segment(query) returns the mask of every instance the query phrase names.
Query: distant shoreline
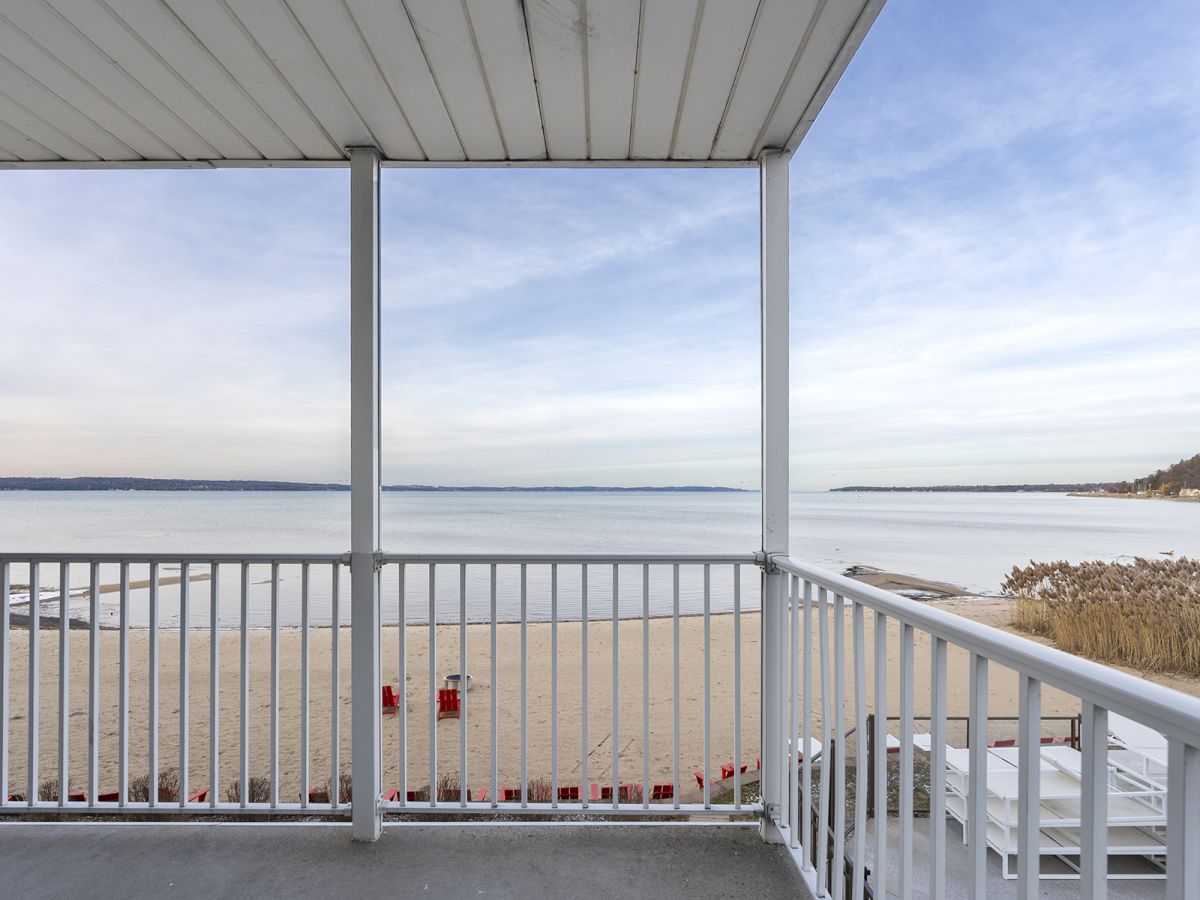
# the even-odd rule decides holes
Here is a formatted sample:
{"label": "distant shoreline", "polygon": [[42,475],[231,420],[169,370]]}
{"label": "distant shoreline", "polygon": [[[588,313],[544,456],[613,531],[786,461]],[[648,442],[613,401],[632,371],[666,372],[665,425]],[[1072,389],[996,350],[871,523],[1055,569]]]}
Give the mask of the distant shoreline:
{"label": "distant shoreline", "polygon": [[973,485],[944,485],[915,487],[897,486],[851,486],[832,488],[829,492],[889,492],[914,493],[1087,493],[1107,491],[1114,487],[1116,483],[1081,483],[1059,484],[1045,484]]}
{"label": "distant shoreline", "polygon": [[[0,477],[0,491],[79,491],[253,492],[272,491],[301,492],[350,492],[350,486],[346,484],[251,480],[206,479],[168,479],[133,477]],[[406,485],[383,485],[382,490],[387,492],[512,493],[747,493],[748,489],[720,486],[683,485],[679,486],[625,486],[613,487],[586,485],[578,486],[458,486],[410,484]]]}
{"label": "distant shoreline", "polygon": [[1141,494],[1100,491],[1081,491],[1079,492],[1070,492],[1068,496],[1079,497],[1136,500],[1163,500],[1188,503],[1200,502],[1200,497],[1163,495],[1157,494]]}

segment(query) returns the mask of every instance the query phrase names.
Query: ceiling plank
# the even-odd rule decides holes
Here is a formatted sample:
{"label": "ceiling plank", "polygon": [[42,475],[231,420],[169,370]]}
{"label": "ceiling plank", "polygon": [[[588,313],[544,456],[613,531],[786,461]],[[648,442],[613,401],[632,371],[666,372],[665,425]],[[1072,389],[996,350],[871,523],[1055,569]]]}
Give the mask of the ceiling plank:
{"label": "ceiling plank", "polygon": [[[90,159],[127,159],[136,157],[136,153],[35,79],[4,57],[0,56],[0,86],[11,101],[26,111],[8,121],[46,146],[69,157],[73,147]],[[60,150],[57,142],[64,140],[70,143]],[[57,135],[48,141],[38,135]],[[28,121],[30,129],[19,123]],[[43,128],[50,128],[49,132],[43,132]]]}
{"label": "ceiling plank", "polygon": [[[87,160],[99,160],[99,156],[61,131],[2,91],[0,91],[0,119],[7,123],[10,127],[60,157]],[[7,66],[0,66],[0,84],[8,85],[7,74]]]}
{"label": "ceiling plank", "polygon": [[757,0],[731,0],[716,2],[706,2],[702,13],[700,27],[671,153],[672,158],[687,159],[708,158],[737,74],[758,6]]}
{"label": "ceiling plank", "polygon": [[25,134],[7,123],[0,116],[0,149],[13,159],[37,162],[59,160],[61,157]]}
{"label": "ceiling plank", "polygon": [[759,142],[759,147],[783,147],[790,151],[795,150],[827,100],[882,8],[884,0],[867,0],[861,6],[857,3],[827,3],[813,30],[812,36]]}
{"label": "ceiling plank", "polygon": [[[107,99],[130,118],[140,123],[153,138],[169,148],[173,159],[212,156],[215,150],[205,143],[170,109],[50,7],[38,2],[10,4],[5,11],[8,19],[62,66]],[[115,135],[141,152],[136,135],[116,130]]]}
{"label": "ceiling plank", "polygon": [[0,16],[0,55],[73,108],[111,136],[114,146],[106,153],[101,144],[92,144],[104,158],[166,157],[177,158],[177,154],[136,120],[21,32],[8,20]]}
{"label": "ceiling plank", "polygon": [[348,6],[368,46],[405,115],[416,138],[429,158],[452,160],[466,159],[461,144],[406,11],[397,3],[380,3],[375,0],[347,0]]}
{"label": "ceiling plank", "polygon": [[293,159],[302,155],[297,147],[266,114],[246,90],[236,81],[163,0],[107,0],[108,5],[145,44],[162,58],[170,61],[170,66],[265,158]]}
{"label": "ceiling plank", "polygon": [[633,108],[634,86],[640,23],[640,0],[612,0],[606,3],[587,4],[587,36],[588,102],[590,145],[590,159],[623,159],[629,156]]}
{"label": "ceiling plank", "polygon": [[254,41],[242,24],[219,0],[162,0],[184,25],[200,40],[214,57],[254,100],[259,107],[299,150],[303,158],[312,159],[342,158],[341,149],[324,130]]}
{"label": "ceiling plank", "polygon": [[229,8],[264,54],[337,147],[378,145],[378,141],[340,87],[292,13],[280,0],[227,0]]}
{"label": "ceiling plank", "polygon": [[216,155],[231,158],[260,156],[259,151],[227,121],[214,110],[179,74],[127,27],[124,22],[94,0],[46,0],[81,33],[112,60],[120,60],[121,67],[135,80],[181,118]]}
{"label": "ceiling plank", "polygon": [[703,0],[646,0],[641,33],[641,49],[631,139],[631,156],[636,159],[666,158],[669,154],[695,32],[695,25]]}
{"label": "ceiling plank", "polygon": [[799,47],[821,5],[817,0],[764,0],[712,151],[711,156],[723,159],[746,158],[754,155],[755,144],[762,131],[763,124],[771,114],[793,67],[802,53]]}
{"label": "ceiling plank", "polygon": [[404,0],[421,46],[445,101],[467,159],[505,159],[506,153],[488,86],[484,79],[474,38],[462,3],[455,0]]}
{"label": "ceiling plank", "polygon": [[379,148],[385,156],[397,159],[424,159],[426,154],[417,141],[388,85],[384,79],[357,26],[344,5],[326,0],[285,0],[325,63],[331,75],[376,139]]}
{"label": "ceiling plank", "polygon": [[483,64],[484,74],[490,87],[496,113],[509,157],[513,159],[545,159],[547,154],[529,44],[521,4],[516,0],[465,0],[469,17]]}
{"label": "ceiling plank", "polygon": [[526,0],[525,11],[548,154],[553,159],[586,159],[588,155],[588,125],[585,113],[586,106],[582,49],[584,45],[581,0]]}

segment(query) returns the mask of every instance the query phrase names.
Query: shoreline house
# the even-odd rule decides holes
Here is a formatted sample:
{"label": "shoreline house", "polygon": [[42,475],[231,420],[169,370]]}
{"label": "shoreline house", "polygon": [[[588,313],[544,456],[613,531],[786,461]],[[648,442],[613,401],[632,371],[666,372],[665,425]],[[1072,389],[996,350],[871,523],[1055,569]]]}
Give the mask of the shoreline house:
{"label": "shoreline house", "polygon": [[[169,553],[55,553],[53,547],[0,548],[0,861],[6,884],[96,886],[128,895],[199,892],[221,877],[262,892],[382,895],[397,870],[456,894],[613,894],[631,881],[641,892],[725,896],[761,876],[766,860],[740,844],[749,828],[803,892],[840,897],[985,896],[998,872],[997,850],[1014,859],[1022,898],[1039,896],[1042,856],[1065,862],[1086,896],[1102,896],[1131,839],[1174,898],[1200,898],[1200,701],[822,570],[789,555],[789,161],[881,10],[882,0],[44,0],[0,3],[0,187],[19,170],[340,167],[350,198],[347,310],[351,327],[351,543],[345,554],[212,554],[190,546]],[[380,542],[380,179],[403,167],[750,166],[760,172],[762,526],[759,544],[719,554],[524,555],[390,553]],[[742,684],[712,671],[706,642],[701,697],[698,796],[684,803],[677,638],[673,684],[650,686],[648,646],[631,667],[617,652],[618,629],[605,623],[617,592],[588,594],[594,574],[675,591],[681,576],[700,580],[751,574],[748,604],[757,605],[756,709],[742,708]],[[559,591],[579,591],[585,609],[578,657],[555,645],[550,661],[553,691],[563,669],[579,667],[583,693],[544,708],[497,709],[494,691],[463,693],[458,715],[437,720],[445,668],[466,657],[465,590],[469,570],[518,581],[535,568]],[[300,688],[278,683],[278,644],[251,649],[252,583],[295,578],[349,590],[349,621],[331,630],[334,660],[348,657],[347,682],[336,664],[321,711],[308,670],[309,632],[304,628]],[[93,616],[85,683],[69,680],[69,618],[44,631],[33,603],[29,631],[9,626],[10,585],[85,584],[95,604],[103,572],[115,571],[122,604],[115,683],[100,682],[101,641]],[[446,584],[463,613],[456,625],[430,628],[420,668],[408,665],[419,648],[380,640],[381,582]],[[181,629],[160,623],[167,566],[234,573],[240,586],[240,622]],[[155,829],[143,841],[109,820],[178,818],[309,821],[316,818],[349,824],[322,841],[321,832],[273,831],[269,851],[252,828]],[[517,788],[467,768],[470,721],[488,721],[494,749],[500,729],[519,736],[523,778]],[[1042,687],[1079,698],[1079,747],[1048,759],[1040,743]],[[708,727],[716,700],[757,729],[757,787],[739,745],[727,760],[711,758]],[[524,833],[489,857],[502,831],[451,844],[473,820],[598,819],[622,824],[592,831],[560,823]],[[989,682],[1012,681],[1020,700],[1015,751],[997,755],[989,736]],[[620,721],[601,690],[673,691],[671,721]],[[647,744],[660,727],[671,777],[618,771],[617,739]],[[569,710],[579,724],[582,747],[614,754],[603,785],[589,767],[597,752],[560,760],[556,735]],[[701,864],[666,829],[636,829],[649,821],[726,822],[703,827]],[[150,620],[146,641],[129,641],[130,585],[147,581]],[[1153,748],[1110,739],[1109,711],[1162,738]],[[385,718],[381,709],[384,662],[403,673],[394,706],[414,711]],[[191,586],[186,570],[169,601],[203,616],[209,592]],[[1110,798],[1143,785],[1129,821],[1109,823]],[[550,758],[554,782],[547,793],[529,781],[528,757]],[[178,698],[160,692],[160,668],[169,652],[182,673]],[[917,752],[928,755],[928,816],[917,817]],[[611,661],[587,653],[589,630],[613,628]],[[330,758],[310,767],[309,735],[332,728]],[[550,716],[551,747],[529,747],[531,716]],[[948,679],[970,683],[964,711],[946,707]],[[250,741],[271,745],[266,773],[250,770]],[[33,837],[22,820],[69,816],[83,824],[41,827]],[[400,760],[401,784],[383,783],[383,748]],[[239,678],[219,682],[220,653],[237,653]],[[453,829],[413,830],[407,823],[431,816],[459,822]],[[410,743],[406,722],[428,717],[428,742]],[[232,751],[218,742],[218,720],[239,723]],[[300,752],[279,746],[280,729],[299,724]],[[178,731],[178,758],[160,755],[160,733]],[[966,747],[951,746],[960,713],[973,736]],[[131,747],[147,748],[148,772],[131,771]],[[297,798],[280,793],[284,775],[307,786]],[[700,876],[665,878],[673,859]],[[160,785],[160,771],[177,765],[181,784]],[[621,840],[639,868],[616,866]],[[110,760],[119,772],[114,786],[100,782]],[[522,880],[496,878],[521,863]],[[349,696],[348,731],[337,711]],[[204,784],[188,778],[203,759]]]}

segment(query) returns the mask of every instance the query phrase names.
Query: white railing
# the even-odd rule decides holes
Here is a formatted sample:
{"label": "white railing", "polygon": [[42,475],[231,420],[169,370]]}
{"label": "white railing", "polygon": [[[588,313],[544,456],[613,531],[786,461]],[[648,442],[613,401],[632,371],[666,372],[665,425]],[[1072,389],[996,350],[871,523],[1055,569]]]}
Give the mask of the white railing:
{"label": "white railing", "polygon": [[[772,557],[768,578],[782,579],[781,604],[766,613],[765,632],[782,636],[785,664],[781,709],[763,711],[787,722],[783,744],[763,756],[781,767],[782,795],[768,813],[815,894],[837,898],[891,895],[912,898],[917,865],[928,866],[928,896],[987,896],[989,847],[1017,858],[1018,897],[1038,897],[1043,855],[1067,862],[1081,880],[1082,896],[1104,897],[1109,875],[1109,852],[1164,860],[1170,898],[1200,897],[1200,700],[784,556]],[[1166,784],[1138,780],[1138,774],[1109,757],[1109,712],[1140,723],[1164,736],[1169,747]],[[1042,685],[1078,698],[1082,727],[1079,752],[1042,750]],[[989,666],[1012,670],[1018,678],[1019,714],[1012,750],[989,749]],[[914,751],[929,752],[928,852],[915,856]],[[948,749],[948,678],[967,677],[968,750]],[[929,643],[928,735],[914,735],[916,636]],[[967,883],[949,883],[947,824],[955,819],[964,825]],[[888,744],[898,759],[898,812],[889,838]],[[1042,809],[1041,783],[1075,777],[1078,790],[1044,798],[1053,803]],[[1006,846],[1009,828],[997,826],[1009,800],[1016,806],[1015,846]],[[1115,838],[1132,828],[1145,837],[1141,845]],[[899,738],[886,734],[889,714],[899,721]],[[896,646],[896,671],[888,671],[888,646]],[[814,740],[824,749],[814,780]],[[1046,847],[1043,828],[1056,835],[1057,845]],[[1015,795],[1006,794],[1002,784],[1017,781]],[[995,759],[1013,771],[996,774]],[[788,764],[797,747],[803,762]],[[1131,781],[1148,790],[1128,791]],[[1135,805],[1144,815],[1123,813]]]}
{"label": "white railing", "polygon": [[[385,650],[385,671],[398,671],[398,708],[427,708],[426,772],[413,769],[408,718],[398,715],[395,732],[385,732],[385,747],[395,738],[397,777],[382,806],[391,813],[604,815],[657,816],[726,816],[756,812],[758,804],[743,802],[744,746],[757,746],[759,733],[743,734],[742,623],[745,609],[756,611],[760,575],[753,555],[444,555],[384,554],[384,610],[397,609],[398,646]],[[471,662],[488,665],[486,698],[474,699],[471,689],[462,691],[457,732],[457,760],[441,760],[437,718],[440,669],[470,675]],[[712,618],[717,611],[729,614],[729,671],[720,673],[727,691],[730,739],[718,760],[714,755]],[[509,709],[500,701],[502,634],[505,623],[517,633],[516,700]],[[538,749],[544,770],[531,770],[531,657],[539,660],[543,677],[535,698],[548,737]],[[701,683],[689,692],[702,698],[702,708],[688,709],[681,677],[699,649]],[[651,655],[669,653],[672,685],[652,695]],[[424,665],[417,667],[409,644],[412,610],[421,610],[427,635],[420,648]],[[683,716],[703,721],[698,746],[681,743]],[[691,615],[701,619],[702,633],[681,651],[681,627]],[[535,654],[528,634],[533,620],[549,631],[548,645]],[[623,669],[621,648],[629,642],[638,648],[632,672]],[[685,801],[693,769],[704,775],[692,802]],[[640,764],[626,775],[624,746]],[[565,622],[572,625],[572,643],[566,647],[561,634]],[[652,630],[662,639],[669,623],[670,640],[657,650]],[[516,719],[504,747],[500,725]],[[511,778],[500,777],[506,748],[509,756]],[[728,799],[717,803],[712,792],[715,780]],[[607,651],[603,659],[593,658],[598,640]],[[638,714],[626,722],[630,696]],[[486,642],[482,652],[472,653],[472,641]],[[714,774],[728,753],[723,779]],[[482,760],[483,772],[471,763],[472,757]],[[570,711],[570,732],[561,718]],[[453,772],[447,785],[443,765]],[[569,737],[574,750],[563,754]],[[603,721],[591,714],[598,705]]]}
{"label": "white railing", "polygon": [[[724,817],[756,814],[761,804],[744,797],[758,758],[758,628],[742,630],[744,614],[757,617],[761,574],[753,555],[379,555],[383,684],[396,684],[398,715],[372,703],[383,720],[383,811],[399,816],[518,814]],[[348,701],[353,685],[338,651],[349,602],[347,557],[341,555],[25,554],[0,559],[0,813],[346,815],[350,810]],[[462,690],[455,723],[438,718],[445,674],[470,672],[472,660],[487,692]],[[714,662],[712,628],[721,630],[723,666]],[[10,628],[10,613],[28,608],[27,628]],[[42,603],[59,614],[54,630],[44,629]],[[721,719],[714,739],[714,693]]]}
{"label": "white railing", "polygon": [[[316,707],[331,729],[323,758],[331,785],[338,785],[340,734],[338,643],[340,634],[338,595],[344,561],[341,555],[28,554],[0,559],[0,813],[49,812],[120,814],[344,814],[336,788],[311,794],[310,721]],[[280,638],[280,623],[281,585],[287,583],[299,631],[298,671],[289,691],[299,702],[282,701]],[[329,680],[314,702],[310,671],[311,611],[317,596],[330,646]],[[296,765],[291,771],[280,765],[281,707],[294,714]],[[57,596],[57,641],[42,628],[41,599],[48,590]],[[29,597],[23,659],[13,652],[22,630],[10,627],[10,613],[22,608]],[[236,698],[222,680],[222,656],[237,652]],[[78,653],[87,653],[86,684],[76,688],[70,660]],[[171,728],[179,755],[169,760],[160,755],[160,730]],[[251,768],[251,743],[269,750],[265,776]],[[48,754],[43,716],[48,704],[58,726]],[[238,734],[222,736],[220,722],[231,706],[238,720]],[[159,688],[164,672],[177,683],[177,696],[165,698]],[[26,687],[24,703],[14,707],[13,684],[17,673]],[[161,649],[164,632],[173,636],[177,651],[165,659]],[[43,672],[42,653],[54,649],[57,658],[51,672]],[[251,653],[253,633],[266,633],[268,661],[258,641]],[[57,685],[56,702],[42,695],[46,678]],[[205,690],[196,692],[192,683],[198,670],[205,669]],[[86,718],[86,728],[73,727],[73,708]],[[193,753],[192,733],[205,739],[200,753]],[[23,739],[14,747],[12,729],[19,721]],[[203,643],[207,652],[194,660],[192,646]],[[171,783],[160,783],[161,773],[171,771]],[[164,715],[163,706],[178,705],[174,714]],[[142,671],[142,685],[135,684],[133,672]],[[268,709],[265,721],[256,710]]]}
{"label": "white railing", "polygon": [[[1171,897],[1200,897],[1200,700],[782,556],[762,572],[753,555],[379,555],[381,680],[395,691],[391,718],[377,695],[384,787],[375,807],[391,815],[761,816],[786,844],[813,891],[840,897],[881,896],[882,886],[912,897],[916,867],[927,866],[930,896],[948,893],[951,820],[963,823],[968,895],[986,893],[989,845],[1017,859],[1020,897],[1036,896],[1042,856],[1071,857],[1087,896],[1104,896],[1115,821],[1133,822],[1149,836],[1144,856],[1163,859]],[[339,655],[348,564],[344,555],[26,554],[0,557],[0,813],[347,815],[351,800],[346,768],[353,730],[340,728],[352,686]],[[1077,813],[1056,817],[1054,828],[1078,833],[1077,849],[1042,847],[1040,732],[1043,686],[1076,697],[1082,724],[1080,754],[1052,757],[1053,765],[1078,777]],[[1109,752],[1109,712],[1166,735],[1165,772],[1139,771]],[[1016,672],[1020,705],[1014,749],[989,749],[989,670]],[[915,752],[929,754],[927,850],[915,854]],[[917,646],[928,642],[929,706],[916,707]],[[1011,796],[993,789],[992,763],[1010,761],[1018,786]],[[438,715],[448,673],[464,686],[446,724]],[[1144,815],[1112,819],[1114,791],[1122,801],[1144,799]],[[889,815],[889,743],[896,747],[898,815]],[[950,677],[969,683],[963,710],[948,708]],[[1014,806],[1017,820],[989,838],[999,803]],[[960,712],[969,721],[966,750],[947,747]],[[42,629],[42,599],[59,613],[54,631]],[[781,667],[753,678],[769,652]],[[27,603],[27,629],[9,624]],[[753,788],[760,755],[762,800]],[[888,717],[898,721],[899,738],[887,734]],[[158,783],[167,768],[178,781]]]}

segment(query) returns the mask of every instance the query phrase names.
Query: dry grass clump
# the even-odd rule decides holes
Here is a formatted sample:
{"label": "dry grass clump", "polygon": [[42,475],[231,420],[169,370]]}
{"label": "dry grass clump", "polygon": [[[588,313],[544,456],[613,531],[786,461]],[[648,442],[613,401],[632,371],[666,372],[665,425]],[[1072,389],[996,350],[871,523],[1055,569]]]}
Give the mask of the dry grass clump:
{"label": "dry grass clump", "polygon": [[[265,776],[251,776],[248,781],[248,803],[268,803],[270,799],[270,779]],[[227,785],[225,793],[225,801],[231,803],[241,803],[241,788],[240,779],[234,779]]]}
{"label": "dry grass clump", "polygon": [[[174,769],[160,770],[158,781],[158,803],[170,803],[177,802],[179,797],[179,782],[178,771]],[[150,778],[147,773],[129,778],[127,795],[129,802],[148,802],[150,798]]]}
{"label": "dry grass clump", "polygon": [[1047,638],[1061,649],[1101,661],[1134,667],[1146,671],[1200,675],[1200,561],[1186,558],[1153,561],[1137,558],[1132,564],[1096,561],[1073,564],[1065,562],[1033,563],[1023,568],[1015,567],[1002,586],[1005,593],[1014,597],[1013,623],[1018,629]]}

